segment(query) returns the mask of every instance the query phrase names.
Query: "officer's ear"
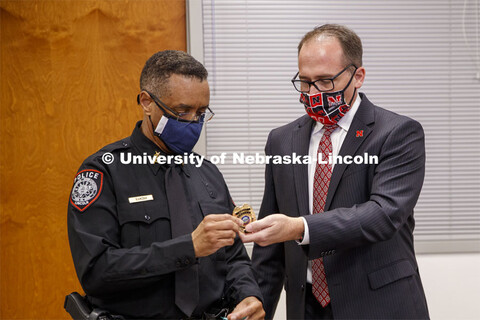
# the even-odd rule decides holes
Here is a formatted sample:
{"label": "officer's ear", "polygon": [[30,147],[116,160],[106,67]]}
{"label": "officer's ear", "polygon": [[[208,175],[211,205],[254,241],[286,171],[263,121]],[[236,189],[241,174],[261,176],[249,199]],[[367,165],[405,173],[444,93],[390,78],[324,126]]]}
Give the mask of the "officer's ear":
{"label": "officer's ear", "polygon": [[144,112],[147,116],[150,116],[152,113],[152,109],[155,107],[152,98],[144,91],[142,91],[137,97],[137,102],[142,108]]}

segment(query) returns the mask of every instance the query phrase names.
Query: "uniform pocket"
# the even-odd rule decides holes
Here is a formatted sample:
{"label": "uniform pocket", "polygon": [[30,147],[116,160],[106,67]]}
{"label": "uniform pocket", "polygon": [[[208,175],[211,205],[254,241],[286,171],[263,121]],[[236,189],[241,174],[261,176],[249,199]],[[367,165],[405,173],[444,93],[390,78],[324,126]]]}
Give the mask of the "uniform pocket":
{"label": "uniform pocket", "polygon": [[394,282],[414,275],[416,271],[408,260],[402,260],[376,271],[369,274],[368,275],[369,282],[372,289],[375,290]]}
{"label": "uniform pocket", "polygon": [[230,209],[226,206],[218,203],[207,201],[199,201],[199,205],[201,209],[203,216],[205,216],[209,214],[226,214],[224,213],[230,214],[232,213]]}
{"label": "uniform pocket", "polygon": [[[199,201],[199,205],[201,209],[202,213],[202,214],[205,218],[206,215],[213,214],[222,214],[229,213],[229,208],[223,205],[217,203],[205,201]],[[214,254],[210,256],[215,260],[220,261],[225,261],[226,259],[226,252],[225,247],[218,249],[218,251]]]}
{"label": "uniform pocket", "polygon": [[126,203],[118,205],[118,217],[121,228],[121,237],[122,245],[127,248],[138,245],[145,247],[149,246],[156,241],[163,241],[171,239],[170,219],[167,205],[156,200],[143,203]]}
{"label": "uniform pocket", "polygon": [[165,204],[161,203],[158,201],[151,201],[144,203],[137,203],[129,204],[131,203],[118,204],[118,210],[119,220],[120,226],[130,222],[140,222],[148,224],[152,224],[158,219],[170,219],[168,208]]}

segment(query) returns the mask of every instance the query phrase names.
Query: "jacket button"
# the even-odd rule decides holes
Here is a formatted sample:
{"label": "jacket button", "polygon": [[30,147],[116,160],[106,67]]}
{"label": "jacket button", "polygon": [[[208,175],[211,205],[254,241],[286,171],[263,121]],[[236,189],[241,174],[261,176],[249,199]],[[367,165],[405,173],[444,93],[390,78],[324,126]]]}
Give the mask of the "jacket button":
{"label": "jacket button", "polygon": [[181,267],[182,265],[183,264],[179,261],[177,261],[176,264],[177,267]]}
{"label": "jacket button", "polygon": [[149,221],[151,218],[149,215],[146,215],[144,216],[145,220]]}
{"label": "jacket button", "polygon": [[305,285],[301,285],[301,290],[304,291],[305,289]]}
{"label": "jacket button", "polygon": [[184,264],[187,265],[191,262],[190,261],[187,257],[187,259],[185,259]]}

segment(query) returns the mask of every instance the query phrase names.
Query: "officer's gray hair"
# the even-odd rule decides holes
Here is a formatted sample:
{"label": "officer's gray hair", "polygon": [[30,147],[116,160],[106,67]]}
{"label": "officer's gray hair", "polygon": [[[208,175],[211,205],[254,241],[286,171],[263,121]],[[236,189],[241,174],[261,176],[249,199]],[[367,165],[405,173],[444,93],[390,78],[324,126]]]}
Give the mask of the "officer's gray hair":
{"label": "officer's gray hair", "polygon": [[159,96],[165,95],[168,90],[168,78],[173,74],[177,74],[198,79],[202,81],[208,78],[208,73],[204,66],[190,55],[182,51],[172,50],[164,50],[156,53],[148,59],[142,71],[140,79],[140,89],[149,91]]}

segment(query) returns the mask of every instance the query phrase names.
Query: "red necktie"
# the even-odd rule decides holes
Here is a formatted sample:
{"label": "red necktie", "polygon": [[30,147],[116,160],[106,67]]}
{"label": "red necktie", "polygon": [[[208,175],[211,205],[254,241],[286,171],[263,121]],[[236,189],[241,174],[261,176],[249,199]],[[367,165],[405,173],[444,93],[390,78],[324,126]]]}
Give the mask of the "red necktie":
{"label": "red necktie", "polygon": [[[330,180],[332,173],[332,168],[331,164],[321,164],[317,162],[314,176],[313,197],[313,214],[323,213],[326,201]],[[330,297],[324,269],[323,258],[319,258],[312,261],[312,290],[313,294],[323,307],[327,306],[330,302]],[[330,136],[333,131],[339,126],[335,125],[330,125],[328,126],[324,126],[325,131],[320,141],[317,153],[322,155],[323,162],[328,161],[329,154],[332,154],[332,144]]]}

